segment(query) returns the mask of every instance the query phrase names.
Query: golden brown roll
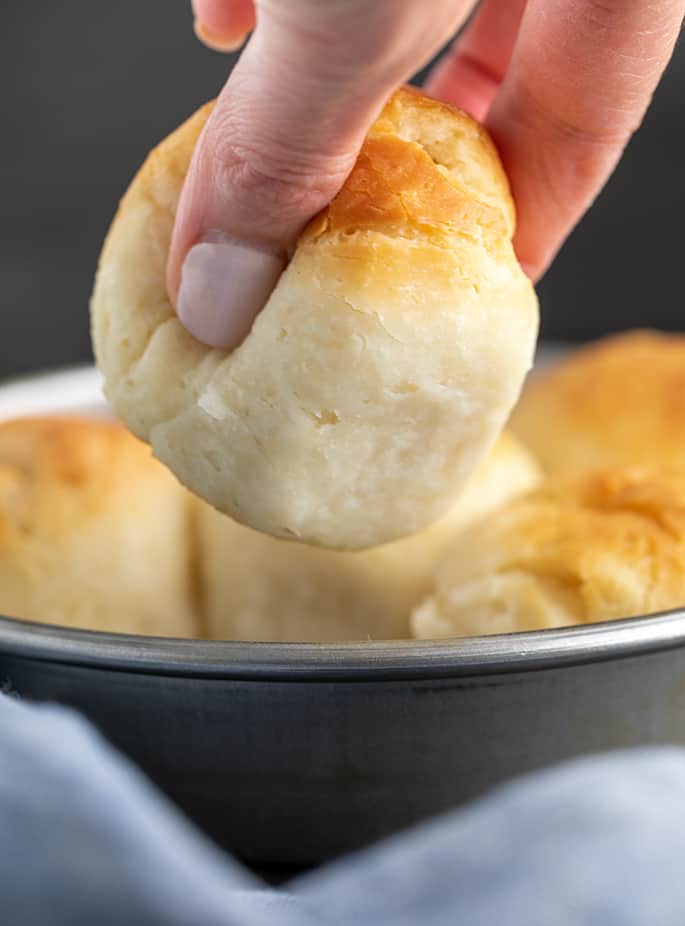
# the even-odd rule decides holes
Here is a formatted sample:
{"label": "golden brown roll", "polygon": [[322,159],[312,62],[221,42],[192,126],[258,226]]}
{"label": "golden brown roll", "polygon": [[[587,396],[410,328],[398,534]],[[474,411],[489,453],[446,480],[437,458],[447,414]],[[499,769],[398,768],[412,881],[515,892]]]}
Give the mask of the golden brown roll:
{"label": "golden brown roll", "polygon": [[428,592],[435,559],[457,530],[513,496],[532,487],[539,479],[538,465],[518,441],[504,434],[470,480],[464,492],[444,519],[413,537],[367,551],[338,552],[275,539],[242,526],[203,504],[199,505],[200,562],[203,570],[209,632],[212,637],[247,640],[326,641],[409,638],[409,616],[412,608]]}
{"label": "golden brown roll", "polygon": [[165,291],[165,264],[176,206],[192,151],[211,108],[204,107],[151,154],[124,198],[104,245],[92,302],[93,337],[98,363],[106,378],[106,393],[115,411],[195,493],[240,522],[272,535],[340,549],[364,548],[414,533],[445,515],[503,427],[531,361],[537,329],[537,304],[533,288],[516,260],[512,246],[514,211],[508,184],[493,144],[483,129],[465,114],[407,89],[394,94],[371,131],[341,193],[304,231],[288,266],[244,343],[232,352],[211,349],[196,341],[180,324]]}
{"label": "golden brown roll", "polygon": [[550,628],[653,613],[685,605],[685,464],[666,466],[637,465],[570,474],[549,479],[538,488],[504,506],[463,533],[450,546],[437,570],[433,593],[412,615],[412,631],[419,638],[437,638]]}
{"label": "golden brown roll", "polygon": [[188,531],[189,497],[170,473],[151,457],[150,450],[117,425],[105,421],[71,418],[29,418],[0,423],[0,614],[68,626],[120,632],[190,637],[196,633],[192,603]]}
{"label": "golden brown roll", "polygon": [[511,427],[537,455],[544,469],[551,473],[619,463],[644,462],[685,463],[685,336],[637,329],[624,334],[607,337],[575,351],[551,368],[533,376],[512,416]]}

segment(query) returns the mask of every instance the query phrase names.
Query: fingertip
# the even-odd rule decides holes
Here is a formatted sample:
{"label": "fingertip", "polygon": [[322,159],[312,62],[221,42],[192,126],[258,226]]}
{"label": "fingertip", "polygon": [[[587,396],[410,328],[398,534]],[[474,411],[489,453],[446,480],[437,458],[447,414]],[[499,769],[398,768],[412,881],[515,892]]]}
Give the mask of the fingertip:
{"label": "fingertip", "polygon": [[202,239],[191,248],[184,260],[176,308],[181,323],[196,339],[209,346],[229,350],[238,346],[248,334],[256,317],[267,302],[285,266],[285,259],[279,254],[245,242],[238,241],[219,231],[205,233]]}
{"label": "fingertip", "polygon": [[252,0],[192,0],[195,34],[202,43],[214,50],[222,52],[230,52],[238,49],[255,26],[255,10]]}
{"label": "fingertip", "polygon": [[194,33],[200,42],[212,50],[223,53],[228,53],[236,51],[241,47],[245,40],[247,33],[242,34],[238,37],[221,35],[210,30],[211,29],[197,18],[194,21]]}
{"label": "fingertip", "polygon": [[542,272],[540,268],[534,264],[525,260],[520,260],[519,263],[523,271],[534,285],[542,274]]}

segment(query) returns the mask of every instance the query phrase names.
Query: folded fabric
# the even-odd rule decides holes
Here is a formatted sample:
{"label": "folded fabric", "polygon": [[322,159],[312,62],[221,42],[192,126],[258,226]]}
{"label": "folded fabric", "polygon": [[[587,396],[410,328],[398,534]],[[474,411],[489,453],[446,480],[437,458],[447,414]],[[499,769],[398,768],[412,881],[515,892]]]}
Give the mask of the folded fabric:
{"label": "folded fabric", "polygon": [[631,751],[575,761],[504,786],[482,800],[293,881],[281,891],[271,889],[202,836],[128,761],[115,753],[83,718],[61,707],[29,705],[0,694],[0,920],[10,926],[235,926],[444,926],[681,926],[685,921],[685,880],[681,873],[685,847],[685,751],[668,747]]}

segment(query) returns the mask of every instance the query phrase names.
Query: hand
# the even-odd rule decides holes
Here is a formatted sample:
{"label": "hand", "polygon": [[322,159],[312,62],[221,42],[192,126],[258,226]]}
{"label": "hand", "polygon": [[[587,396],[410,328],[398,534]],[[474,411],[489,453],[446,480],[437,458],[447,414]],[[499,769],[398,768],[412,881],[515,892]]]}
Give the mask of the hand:
{"label": "hand", "polygon": [[[168,265],[168,288],[183,324],[207,344],[230,348],[241,342],[268,297],[300,230],[337,192],[351,169],[367,131],[391,91],[426,64],[462,24],[475,4],[468,0],[247,0],[193,0],[198,35],[214,47],[235,48],[250,29],[254,31],[219,98],[193,158],[179,206]],[[605,182],[642,117],[673,50],[685,9],[685,0],[486,0],[429,79],[426,91],[458,105],[486,123],[494,137],[508,172],[519,213],[515,249],[528,274],[537,280]]]}

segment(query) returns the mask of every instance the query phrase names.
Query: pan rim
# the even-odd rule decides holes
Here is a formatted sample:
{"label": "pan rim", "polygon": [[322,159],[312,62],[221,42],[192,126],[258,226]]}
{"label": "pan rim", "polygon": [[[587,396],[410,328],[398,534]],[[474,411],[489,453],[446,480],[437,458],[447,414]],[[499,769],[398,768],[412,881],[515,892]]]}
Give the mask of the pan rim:
{"label": "pan rim", "polygon": [[657,614],[563,628],[433,641],[398,640],[331,643],[283,643],[164,638],[77,629],[0,617],[0,671],[4,656],[111,671],[183,677],[265,681],[393,681],[404,679],[453,679],[519,673],[628,658],[685,646],[685,610],[680,609]]}

